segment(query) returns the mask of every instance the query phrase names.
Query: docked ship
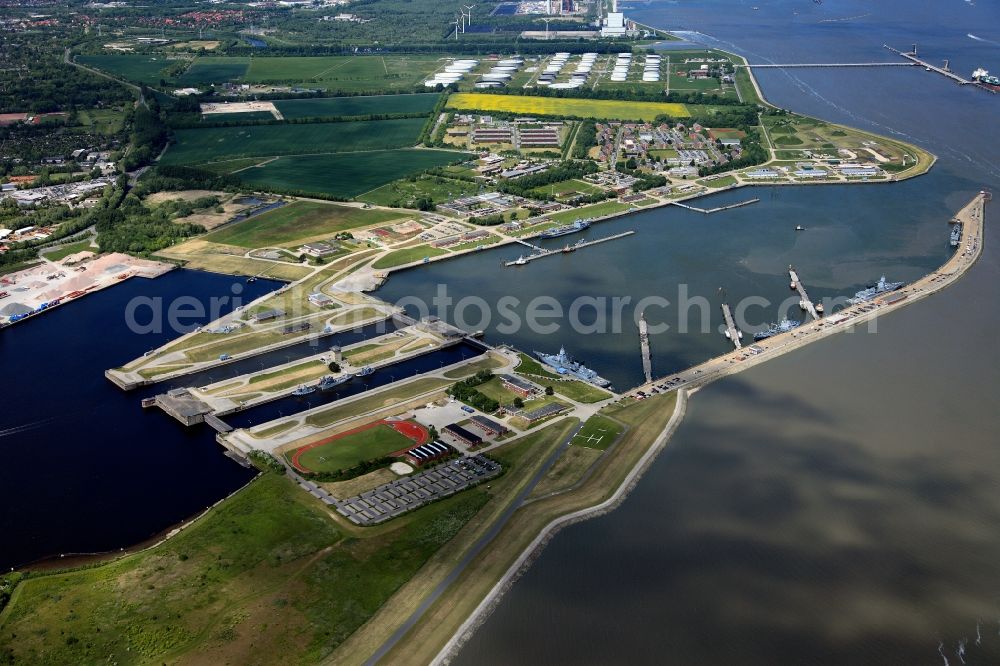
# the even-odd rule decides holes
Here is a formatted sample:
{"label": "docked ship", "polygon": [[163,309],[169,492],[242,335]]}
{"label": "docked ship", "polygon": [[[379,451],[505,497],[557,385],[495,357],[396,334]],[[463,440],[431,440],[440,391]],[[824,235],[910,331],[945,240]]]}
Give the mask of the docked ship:
{"label": "docked ship", "polygon": [[777,323],[773,323],[767,328],[754,334],[754,340],[759,341],[793,330],[801,325],[800,321],[785,318]]}
{"label": "docked ship", "polygon": [[328,375],[322,378],[316,386],[320,391],[325,391],[330,390],[347,382],[354,378],[354,374],[344,374],[338,377],[334,377],[333,375]]}
{"label": "docked ship", "polygon": [[564,347],[561,347],[558,354],[554,355],[535,351],[535,355],[538,359],[561,375],[573,377],[593,384],[600,387],[609,387],[611,382],[599,376],[596,372],[573,360],[569,357]]}
{"label": "docked ship", "polygon": [[357,374],[358,377],[362,377],[370,375],[376,371],[372,367],[368,366],[365,366],[361,368]]}
{"label": "docked ship", "polygon": [[982,68],[977,68],[972,74],[972,80],[981,87],[996,92],[1000,92],[1000,78],[990,75],[988,71]]}
{"label": "docked ship", "polygon": [[591,226],[590,223],[578,218],[573,224],[560,226],[549,229],[539,234],[538,238],[554,238],[586,230]]}
{"label": "docked ship", "polygon": [[851,305],[868,301],[880,295],[897,290],[904,286],[905,282],[888,282],[883,274],[877,283],[869,286],[860,291],[856,292],[855,296],[847,301]]}
{"label": "docked ship", "polygon": [[292,395],[297,396],[302,396],[310,394],[316,391],[316,386],[302,385],[295,389],[292,393]]}
{"label": "docked ship", "polygon": [[957,223],[953,225],[950,235],[950,247],[956,248],[960,245],[962,234],[963,227],[961,223]]}

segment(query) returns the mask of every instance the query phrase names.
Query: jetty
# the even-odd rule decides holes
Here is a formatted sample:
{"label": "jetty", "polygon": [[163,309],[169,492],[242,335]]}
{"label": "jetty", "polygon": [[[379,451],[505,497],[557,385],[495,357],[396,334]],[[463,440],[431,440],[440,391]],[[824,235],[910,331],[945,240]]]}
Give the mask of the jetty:
{"label": "jetty", "polygon": [[772,69],[805,68],[861,68],[884,67],[908,67],[917,65],[919,63],[911,62],[858,62],[856,63],[783,63],[779,64],[771,63],[751,64],[736,64],[735,67],[741,67],[749,69]]}
{"label": "jetty", "polygon": [[649,343],[648,326],[643,313],[641,313],[639,323],[639,332],[643,369],[647,384],[652,381],[652,372],[650,348]]}
{"label": "jetty", "polygon": [[541,251],[526,257],[523,256],[516,260],[503,262],[503,266],[507,267],[524,265],[534,260],[554,255],[563,254],[576,251],[576,250],[606,242],[616,240],[634,234],[634,229],[609,236],[588,241],[583,240],[571,245],[567,245],[562,248]]}
{"label": "jetty", "polygon": [[722,302],[721,307],[725,321],[726,329],[726,335],[734,345],[736,350],[742,349],[741,339],[742,334],[739,330],[736,325],[730,309],[728,303]]}
{"label": "jetty", "polygon": [[697,207],[683,203],[679,201],[670,201],[671,204],[682,208],[706,214],[710,214],[753,204],[759,202],[760,198],[755,198],[724,206],[708,209]]}
{"label": "jetty", "polygon": [[917,54],[917,44],[912,44],[912,50],[908,52],[904,52],[894,48],[884,43],[883,47],[895,54],[907,59],[912,64],[924,67],[926,70],[938,73],[961,85],[971,85],[973,81],[965,79],[952,71],[948,60],[945,60],[941,67],[932,64],[919,58]]}
{"label": "jetty", "polygon": [[789,264],[789,275],[791,282],[790,287],[798,292],[800,296],[800,307],[808,313],[815,321],[820,318],[819,314],[801,282],[799,277],[793,267]]}

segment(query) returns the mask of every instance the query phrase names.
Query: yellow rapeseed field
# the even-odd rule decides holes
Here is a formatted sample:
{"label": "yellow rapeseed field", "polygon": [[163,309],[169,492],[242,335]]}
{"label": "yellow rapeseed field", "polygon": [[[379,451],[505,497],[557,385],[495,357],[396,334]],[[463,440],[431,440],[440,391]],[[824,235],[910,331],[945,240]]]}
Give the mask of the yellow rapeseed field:
{"label": "yellow rapeseed field", "polygon": [[616,120],[650,121],[659,115],[667,115],[674,118],[690,117],[690,113],[684,104],[661,102],[643,102],[505,95],[474,93],[455,93],[448,98],[448,108],[471,111],[504,112],[532,115],[564,116]]}

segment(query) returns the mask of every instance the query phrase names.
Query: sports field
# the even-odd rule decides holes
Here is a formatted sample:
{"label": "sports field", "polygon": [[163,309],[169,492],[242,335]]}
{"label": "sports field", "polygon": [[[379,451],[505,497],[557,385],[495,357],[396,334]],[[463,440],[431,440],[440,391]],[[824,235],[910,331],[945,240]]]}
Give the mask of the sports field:
{"label": "sports field", "polygon": [[203,239],[210,242],[249,248],[296,245],[310,238],[326,234],[331,235],[339,232],[401,218],[406,216],[393,211],[371,210],[348,206],[308,201],[297,201],[288,205],[250,218],[244,221],[228,226],[208,235]]}
{"label": "sports field", "polygon": [[246,169],[238,172],[239,177],[249,184],[265,188],[272,187],[325,194],[340,197],[352,197],[413,173],[418,173],[432,167],[441,166],[467,158],[466,154],[448,151],[403,149],[338,154],[284,156],[257,167]]}
{"label": "sports field", "polygon": [[661,102],[638,102],[611,100],[604,100],[485,94],[481,93],[456,93],[449,97],[447,107],[455,109],[477,111],[504,112],[522,114],[622,120],[643,120],[650,121],[659,115],[667,115],[676,118],[689,117],[690,114],[685,104]]}
{"label": "sports field", "polygon": [[429,113],[440,98],[438,93],[424,93],[371,96],[353,96],[329,98],[320,98],[276,101],[275,105],[286,119],[314,117],[355,116],[374,114]]}
{"label": "sports field", "polygon": [[430,435],[423,426],[412,421],[376,421],[305,446],[289,453],[285,456],[293,466],[304,472],[334,472],[426,442]]}
{"label": "sports field", "polygon": [[392,55],[388,56],[320,56],[254,57],[243,81],[254,83],[294,82],[305,87],[315,87],[346,92],[373,92],[385,90],[411,89],[444,63],[435,56]]}
{"label": "sports field", "polygon": [[301,124],[297,125],[269,125],[176,130],[176,143],[171,145],[161,160],[163,164],[194,164],[227,158],[375,150],[410,146],[414,144],[425,122],[423,117],[391,120]]}

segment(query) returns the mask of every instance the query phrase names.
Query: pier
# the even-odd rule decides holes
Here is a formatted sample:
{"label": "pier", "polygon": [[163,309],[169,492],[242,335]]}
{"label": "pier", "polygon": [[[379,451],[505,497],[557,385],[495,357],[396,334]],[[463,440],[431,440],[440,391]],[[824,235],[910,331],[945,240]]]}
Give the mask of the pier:
{"label": "pier", "polygon": [[741,339],[742,334],[739,330],[736,325],[730,309],[728,303],[723,302],[721,306],[726,326],[726,335],[733,343],[736,350],[742,349]]}
{"label": "pier", "polygon": [[965,79],[951,71],[949,65],[949,61],[945,60],[942,68],[931,64],[921,59],[917,55],[916,44],[913,45],[912,51],[908,52],[903,52],[884,44],[884,48],[910,61],[909,64],[922,66],[927,70],[935,72],[944,76],[961,85],[969,85],[973,83],[972,81]]}
{"label": "pier", "polygon": [[523,245],[531,249],[536,252],[545,252],[546,250],[539,246],[530,243],[522,239],[516,239],[516,243]]}
{"label": "pier", "polygon": [[859,63],[797,63],[775,64],[738,64],[734,67],[744,67],[748,69],[776,69],[799,68],[860,68],[883,67],[906,67],[915,66],[919,63],[913,62],[861,62]]}
{"label": "pier", "polygon": [[705,214],[709,214],[750,205],[759,202],[760,198],[755,198],[724,206],[717,207],[710,209],[706,209],[689,205],[678,201],[672,201],[671,204],[682,208],[698,212]]}
{"label": "pier", "polygon": [[534,260],[549,256],[571,252],[586,247],[618,239],[634,234],[635,230],[630,230],[621,233],[589,241],[582,240],[572,245],[567,245],[562,248],[551,250],[543,250],[535,254],[525,257],[521,257],[517,260],[504,262],[503,266],[507,267],[524,265]]}
{"label": "pier", "polygon": [[818,320],[820,317],[812,301],[811,301],[794,268],[790,264],[789,269],[789,275],[791,282],[791,288],[797,290],[800,296],[800,306],[803,310],[807,311],[814,320]]}
{"label": "pier", "polygon": [[639,331],[643,369],[647,384],[652,381],[652,375],[651,358],[648,331],[648,326],[643,313],[641,313],[639,323]]}

